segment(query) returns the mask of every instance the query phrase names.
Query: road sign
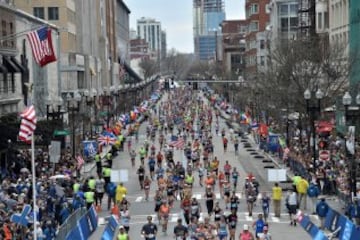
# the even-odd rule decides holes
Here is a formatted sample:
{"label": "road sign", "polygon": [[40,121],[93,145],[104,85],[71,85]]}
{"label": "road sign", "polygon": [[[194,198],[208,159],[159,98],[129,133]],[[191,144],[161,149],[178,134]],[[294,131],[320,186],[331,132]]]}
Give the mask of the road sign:
{"label": "road sign", "polygon": [[329,161],[330,159],[330,151],[328,150],[320,150],[319,153],[319,160],[324,161]]}

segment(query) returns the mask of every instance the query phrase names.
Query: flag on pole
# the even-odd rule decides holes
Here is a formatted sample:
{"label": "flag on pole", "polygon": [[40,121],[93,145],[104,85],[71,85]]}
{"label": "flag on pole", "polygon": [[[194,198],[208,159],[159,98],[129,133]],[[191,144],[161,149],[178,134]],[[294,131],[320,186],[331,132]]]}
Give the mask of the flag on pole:
{"label": "flag on pole", "polygon": [[38,65],[42,67],[48,64],[49,63],[56,61],[56,57],[53,49],[51,28],[46,27],[42,27],[42,28],[29,32],[27,35],[32,51],[34,60]]}
{"label": "flag on pole", "polygon": [[31,136],[32,136],[36,128],[36,124],[37,120],[34,106],[32,105],[28,107],[20,114],[21,119],[22,118],[20,126],[19,137],[20,140],[25,142],[29,142],[31,140]]}
{"label": "flag on pole", "polygon": [[76,157],[77,163],[77,168],[78,170],[81,169],[81,168],[84,164],[85,162],[82,156],[80,154]]}
{"label": "flag on pole", "polygon": [[113,145],[115,144],[117,139],[115,138],[117,137],[108,136],[110,135],[104,136],[105,135],[100,135],[98,138],[99,145]]}

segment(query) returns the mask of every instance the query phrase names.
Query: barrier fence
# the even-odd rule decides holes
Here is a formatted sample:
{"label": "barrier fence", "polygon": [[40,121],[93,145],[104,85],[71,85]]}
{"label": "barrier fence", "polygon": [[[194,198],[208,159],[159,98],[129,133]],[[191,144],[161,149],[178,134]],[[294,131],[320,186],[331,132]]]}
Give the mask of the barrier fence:
{"label": "barrier fence", "polygon": [[85,214],[86,214],[87,210],[86,208],[80,208],[78,209],[70,215],[60,227],[56,237],[55,240],[61,240],[65,239],[66,235],[74,228],[81,217]]}
{"label": "barrier fence", "polygon": [[309,216],[305,215],[306,216],[300,216],[299,220],[300,224],[311,237],[316,240],[328,240],[329,238],[328,236],[336,237],[337,239],[346,240],[356,240],[360,239],[360,229],[348,218],[344,215],[330,208],[329,209],[325,218],[325,229],[327,232],[320,230],[318,226],[311,221]]}
{"label": "barrier fence", "polygon": [[97,226],[97,215],[94,206],[89,209],[81,208],[81,210],[77,211],[74,217],[69,217],[66,221],[61,227],[58,234],[55,239],[58,240],[71,240],[75,239],[80,240],[85,240],[89,238],[92,233],[96,230]]}

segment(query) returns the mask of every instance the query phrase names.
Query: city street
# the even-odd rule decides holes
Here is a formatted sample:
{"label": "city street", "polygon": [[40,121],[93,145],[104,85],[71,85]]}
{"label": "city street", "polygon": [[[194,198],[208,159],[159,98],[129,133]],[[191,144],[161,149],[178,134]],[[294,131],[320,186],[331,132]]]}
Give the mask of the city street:
{"label": "city street", "polygon": [[[266,169],[263,168],[262,158],[254,158],[254,154],[248,151],[240,143],[240,154],[236,157],[232,143],[227,152],[223,152],[221,136],[215,136],[215,131],[213,128],[213,141],[215,148],[215,154],[220,160],[220,170],[223,166],[225,161],[228,160],[231,166],[236,166],[240,174],[239,183],[237,190],[237,194],[240,199],[240,204],[238,214],[238,222],[236,235],[237,237],[244,223],[251,225],[257,218],[257,213],[261,213],[260,200],[254,210],[252,218],[248,216],[246,203],[244,199],[243,189],[246,175],[251,172],[260,183],[260,192],[265,191],[271,193],[272,183],[268,183]],[[131,203],[130,213],[131,217],[130,226],[130,239],[140,239],[140,233],[143,223],[145,225],[147,216],[152,215],[154,223],[158,223],[154,210],[155,204],[152,198],[156,189],[156,183],[152,183],[151,188],[150,200],[145,202],[144,192],[140,189],[136,172],[139,162],[136,162],[136,167],[132,169],[127,149],[116,157],[113,162],[113,169],[127,169],[129,172],[129,182],[124,184],[128,190],[127,198]],[[285,205],[283,201],[281,218],[274,217],[272,207],[270,206],[269,230],[274,239],[289,239],[294,237],[297,239],[309,239],[308,235],[300,226],[294,227],[289,225],[289,220],[288,215],[285,211]],[[172,232],[178,218],[183,216],[179,204],[180,201],[176,201],[170,215],[168,231],[168,235],[158,233],[158,239],[173,239]],[[197,173],[195,171],[195,184],[193,188],[193,196],[200,200],[202,211],[200,221],[207,215],[204,197],[204,188],[199,186]],[[140,126],[139,137],[139,142],[133,145],[138,150],[145,139],[145,131],[147,123],[146,122]],[[105,226],[100,225],[97,230],[90,239],[99,239]],[[175,150],[175,161],[183,162],[185,158],[180,150]],[[224,206],[224,201],[220,196],[217,185],[215,189],[216,195],[216,199],[220,202],[220,206]],[[99,214],[99,218],[105,218],[109,216],[109,212],[104,210]],[[220,129],[227,128],[224,120],[220,118]],[[101,209],[107,209],[104,204]],[[159,143],[156,139],[155,143]],[[255,150],[257,146],[253,146]]]}

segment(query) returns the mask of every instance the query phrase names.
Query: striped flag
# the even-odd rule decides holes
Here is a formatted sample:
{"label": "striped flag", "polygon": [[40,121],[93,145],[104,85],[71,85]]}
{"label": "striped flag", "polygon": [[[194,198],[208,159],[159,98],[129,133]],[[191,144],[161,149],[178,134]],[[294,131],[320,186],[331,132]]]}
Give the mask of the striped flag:
{"label": "striped flag", "polygon": [[105,135],[100,135],[98,138],[99,145],[114,145],[116,142],[116,137],[108,136],[110,135],[104,136]]}
{"label": "striped flag", "polygon": [[32,51],[35,62],[42,67],[48,64],[49,63],[56,61],[56,57],[53,49],[51,28],[46,27],[42,27],[42,28],[29,32],[27,35]]}
{"label": "striped flag", "polygon": [[76,158],[77,162],[77,169],[79,169],[83,166],[85,162],[82,156],[80,155],[79,154]]}
{"label": "striped flag", "polygon": [[169,145],[174,147],[178,149],[182,149],[184,147],[185,143],[185,142],[183,137],[179,137],[179,138],[175,136],[172,136],[172,137],[171,141]]}
{"label": "striped flag", "polygon": [[28,107],[20,114],[21,119],[22,118],[20,126],[19,137],[20,140],[25,142],[29,142],[31,140],[31,136],[32,136],[36,128],[36,124],[37,120],[34,106],[32,105]]}

